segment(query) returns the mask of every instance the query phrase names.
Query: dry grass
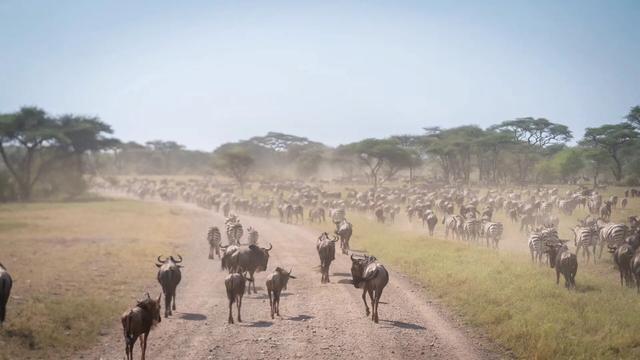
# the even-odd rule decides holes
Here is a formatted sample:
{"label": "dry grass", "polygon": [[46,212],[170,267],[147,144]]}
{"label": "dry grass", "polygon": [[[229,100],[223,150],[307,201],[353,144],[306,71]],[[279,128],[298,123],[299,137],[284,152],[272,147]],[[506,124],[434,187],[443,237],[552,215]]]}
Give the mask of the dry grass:
{"label": "dry grass", "polygon": [[[559,287],[555,285],[555,271],[546,266],[532,265],[528,253],[525,235],[520,234],[516,226],[506,221],[506,232],[499,252],[457,241],[443,239],[442,224],[439,224],[434,238],[429,238],[420,225],[408,223],[402,218],[393,226],[378,224],[369,216],[351,213],[347,215],[354,226],[353,248],[367,251],[399,270],[410,275],[425,284],[430,291],[458,312],[471,324],[482,328],[501,345],[511,350],[520,358],[543,359],[559,358],[588,359],[640,358],[640,297],[634,289],[620,288],[618,275],[606,250],[600,263],[586,265],[581,257],[577,278],[577,291],[569,292],[564,289],[562,277]],[[571,217],[561,217],[561,237],[572,239],[569,228],[584,213],[581,209]],[[640,200],[634,199],[626,210],[616,209],[613,220],[623,220],[629,215],[640,213]],[[313,225],[326,231],[333,225]],[[619,194],[622,189],[611,189]]]}
{"label": "dry grass", "polygon": [[166,205],[120,200],[76,203],[55,203],[13,204],[0,206],[0,260],[10,270],[15,282],[8,308],[7,321],[0,333],[0,359],[59,358],[91,345],[101,333],[117,324],[119,315],[147,290],[158,293],[159,288],[155,283],[156,268],[153,264],[156,255],[180,252],[184,242],[192,236],[192,219],[188,216],[175,216],[189,212],[183,209],[176,210]]}

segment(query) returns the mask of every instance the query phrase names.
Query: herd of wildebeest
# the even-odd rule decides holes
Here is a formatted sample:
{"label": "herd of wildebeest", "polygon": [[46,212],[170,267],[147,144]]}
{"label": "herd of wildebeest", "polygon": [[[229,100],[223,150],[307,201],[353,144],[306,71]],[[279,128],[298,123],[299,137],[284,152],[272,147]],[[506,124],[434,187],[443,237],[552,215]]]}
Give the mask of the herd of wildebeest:
{"label": "herd of wildebeest", "polygon": [[[380,188],[359,191],[353,188],[332,192],[323,190],[323,182],[311,185],[300,181],[260,182],[252,196],[247,198],[234,192],[232,186],[218,184],[209,180],[191,180],[130,178],[123,181],[96,179],[92,185],[100,191],[116,191],[141,199],[190,202],[206,209],[222,212],[225,218],[224,229],[228,241],[223,245],[221,230],[215,226],[210,227],[206,236],[210,248],[209,259],[219,258],[222,269],[230,272],[224,281],[229,303],[228,323],[233,323],[233,304],[237,306],[237,321],[241,323],[241,307],[244,293],[256,292],[254,273],[266,271],[272,245],[265,247],[259,246],[259,232],[253,228],[243,226],[238,215],[242,213],[270,218],[275,209],[280,222],[300,224],[304,222],[323,223],[328,219],[336,226],[332,234],[322,232],[315,243],[320,260],[321,283],[329,283],[329,267],[335,256],[335,247],[338,241],[342,254],[350,255],[352,282],[355,287],[363,289],[362,296],[367,316],[378,323],[378,306],[382,292],[389,280],[389,273],[374,256],[350,251],[349,242],[354,228],[346,216],[347,210],[371,214],[379,223],[393,223],[403,210],[409,222],[419,220],[432,236],[437,225],[442,224],[445,237],[498,249],[505,228],[501,222],[494,220],[494,214],[503,211],[505,220],[517,224],[521,232],[526,235],[532,262],[555,268],[557,285],[562,274],[567,289],[575,288],[575,279],[578,267],[578,254],[582,253],[586,263],[600,259],[605,246],[612,255],[623,286],[635,286],[640,293],[640,218],[630,215],[625,223],[612,222],[612,212],[626,207],[631,198],[640,197],[640,189],[628,189],[618,196],[614,195],[606,198],[595,189],[580,187],[562,193],[556,188],[516,188],[490,189],[483,192],[459,186],[422,184]],[[139,336],[144,360],[148,334],[152,327],[161,321],[161,299],[164,295],[164,318],[171,316],[176,307],[175,301],[176,291],[181,279],[182,256],[157,257],[157,279],[163,291],[155,300],[148,294],[121,317],[128,360],[133,358],[133,347]],[[269,298],[271,318],[279,314],[280,295],[290,279],[295,279],[291,271],[278,267],[266,277],[266,287]],[[569,241],[559,238],[560,213],[570,217],[579,206],[588,210],[588,215],[571,225],[575,253],[568,246]],[[6,268],[0,264],[0,324],[4,321],[12,280]],[[371,311],[365,299],[368,293],[371,301]]]}

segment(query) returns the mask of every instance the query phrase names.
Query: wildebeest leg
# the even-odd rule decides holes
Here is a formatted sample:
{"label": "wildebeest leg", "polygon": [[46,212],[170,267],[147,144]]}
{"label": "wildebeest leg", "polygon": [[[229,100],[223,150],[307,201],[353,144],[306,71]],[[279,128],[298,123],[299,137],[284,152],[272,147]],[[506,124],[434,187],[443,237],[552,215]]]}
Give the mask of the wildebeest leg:
{"label": "wildebeest leg", "polygon": [[375,323],[375,302],[374,289],[372,288],[367,290],[371,301],[372,307],[371,305],[372,315],[372,319]]}
{"label": "wildebeest leg", "polygon": [[274,319],[274,306],[272,298],[272,291],[270,290],[268,290],[268,294],[270,303],[270,314],[272,319]]}
{"label": "wildebeest leg", "polygon": [[141,342],[142,360],[145,360],[146,354],[147,340],[148,336],[148,332],[141,335]]}
{"label": "wildebeest leg", "polygon": [[369,316],[370,312],[369,308],[366,301],[366,296],[367,290],[365,286],[363,289],[362,298],[365,305],[366,312],[366,316]]}
{"label": "wildebeest leg", "polygon": [[163,291],[165,299],[165,318],[167,318],[170,314],[171,316],[171,300],[172,298],[170,293],[164,289],[163,290]]}
{"label": "wildebeest leg", "polygon": [[241,317],[241,313],[242,297],[244,296],[240,295],[239,295],[237,299],[237,308],[238,314],[237,319],[240,324],[242,322]]}
{"label": "wildebeest leg", "polygon": [[375,292],[375,311],[374,309],[375,316],[375,321],[377,324],[379,319],[378,314],[378,310],[379,304],[383,290],[383,288],[381,288]]}
{"label": "wildebeest leg", "polygon": [[230,300],[229,303],[229,313],[228,322],[229,324],[233,324],[234,322],[232,314],[233,302],[233,300]]}
{"label": "wildebeest leg", "polygon": [[559,285],[559,281],[560,271],[558,270],[556,270],[557,279],[556,284]]}
{"label": "wildebeest leg", "polygon": [[276,315],[280,316],[279,310],[280,296],[280,291],[276,290],[275,292],[274,290],[274,299],[275,311]]}
{"label": "wildebeest leg", "polygon": [[173,291],[173,292],[172,296],[173,300],[172,310],[176,311],[176,294],[177,292],[175,288]]}

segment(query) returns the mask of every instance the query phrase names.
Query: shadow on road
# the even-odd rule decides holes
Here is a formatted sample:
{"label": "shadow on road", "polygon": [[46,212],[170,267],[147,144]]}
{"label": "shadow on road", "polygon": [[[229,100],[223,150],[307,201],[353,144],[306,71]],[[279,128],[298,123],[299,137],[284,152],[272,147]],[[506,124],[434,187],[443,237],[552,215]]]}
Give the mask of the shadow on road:
{"label": "shadow on road", "polygon": [[398,321],[380,320],[380,322],[388,324],[392,326],[401,328],[405,329],[420,330],[426,330],[426,328],[420,325],[409,323],[402,322]]}
{"label": "shadow on road", "polygon": [[351,277],[353,275],[350,273],[336,272],[338,273],[333,273],[332,276]]}
{"label": "shadow on road", "polygon": [[[252,299],[268,299],[268,294],[264,293],[259,293],[261,294],[251,295],[252,296],[248,295],[246,296],[249,297]],[[287,292],[283,292],[279,295],[282,297],[287,297],[291,295],[292,294]]]}
{"label": "shadow on road", "polygon": [[353,285],[353,283],[351,279],[342,279],[337,282],[340,284],[344,284]]}
{"label": "shadow on road", "polygon": [[242,326],[247,327],[264,328],[271,327],[273,324],[273,322],[269,321],[255,321],[257,322],[246,323],[242,323]]}
{"label": "shadow on road", "polygon": [[202,321],[207,319],[208,318],[204,315],[195,313],[180,313],[179,318],[182,319],[190,321]]}
{"label": "shadow on road", "polygon": [[294,317],[290,317],[285,320],[296,321],[303,321],[315,318],[312,316],[302,314]]}

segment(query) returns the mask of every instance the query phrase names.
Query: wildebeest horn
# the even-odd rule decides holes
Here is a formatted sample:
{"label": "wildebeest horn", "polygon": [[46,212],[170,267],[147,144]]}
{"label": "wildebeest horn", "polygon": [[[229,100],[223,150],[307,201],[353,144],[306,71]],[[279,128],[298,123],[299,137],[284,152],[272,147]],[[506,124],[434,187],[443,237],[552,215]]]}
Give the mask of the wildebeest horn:
{"label": "wildebeest horn", "polygon": [[180,259],[174,262],[178,263],[181,263],[183,260],[180,254],[177,254],[177,257]]}
{"label": "wildebeest horn", "polygon": [[273,244],[269,243],[269,248],[267,249],[266,247],[265,250],[268,251],[272,250],[272,245]]}
{"label": "wildebeest horn", "polygon": [[160,255],[159,257],[158,255],[157,261],[161,263],[163,263],[167,260],[165,259],[166,260],[161,260],[162,255]]}
{"label": "wildebeest horn", "polygon": [[356,259],[355,259],[353,254],[352,253],[350,257],[352,261],[356,261]]}

